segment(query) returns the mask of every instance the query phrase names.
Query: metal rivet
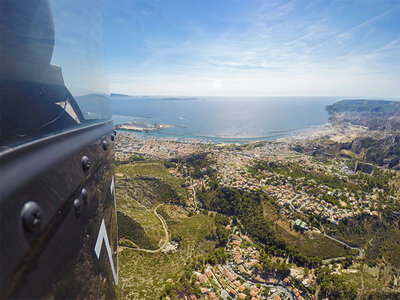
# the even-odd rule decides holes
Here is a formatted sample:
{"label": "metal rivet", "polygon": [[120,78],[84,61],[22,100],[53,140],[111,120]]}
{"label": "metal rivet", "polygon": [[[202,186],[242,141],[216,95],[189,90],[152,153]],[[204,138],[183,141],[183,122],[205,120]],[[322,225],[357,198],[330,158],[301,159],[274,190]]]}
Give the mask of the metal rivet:
{"label": "metal rivet", "polygon": [[88,197],[88,193],[86,189],[83,188],[81,192],[81,196],[83,201],[84,201],[85,204],[87,204]]}
{"label": "metal rivet", "polygon": [[108,148],[108,144],[106,140],[104,140],[102,144],[103,148],[103,150],[107,150]]}
{"label": "metal rivet", "polygon": [[115,135],[113,134],[111,134],[111,141],[114,141],[115,137]]}
{"label": "metal rivet", "polygon": [[40,228],[42,221],[42,211],[40,207],[37,203],[33,201],[28,201],[30,202],[25,203],[21,212],[21,215],[24,227],[28,230],[32,232],[35,231]]}
{"label": "metal rivet", "polygon": [[90,161],[88,157],[87,156],[83,156],[81,160],[82,168],[85,171],[89,170],[90,166]]}
{"label": "metal rivet", "polygon": [[81,210],[81,203],[79,199],[75,199],[73,204],[75,212],[75,213],[79,214]]}

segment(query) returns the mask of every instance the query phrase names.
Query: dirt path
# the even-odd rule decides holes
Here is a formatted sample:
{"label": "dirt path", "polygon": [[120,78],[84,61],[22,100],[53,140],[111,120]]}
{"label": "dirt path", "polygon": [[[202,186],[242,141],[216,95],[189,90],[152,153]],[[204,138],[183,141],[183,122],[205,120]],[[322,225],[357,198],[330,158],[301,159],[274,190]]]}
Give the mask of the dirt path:
{"label": "dirt path", "polygon": [[164,242],[160,247],[160,248],[154,250],[139,248],[132,247],[126,246],[121,246],[119,247],[127,248],[138,251],[141,251],[149,253],[155,253],[159,252],[163,249],[165,248],[169,241],[169,238],[168,227],[165,220],[162,217],[162,216],[157,213],[157,209],[164,203],[162,203],[155,207],[153,211],[155,215],[159,218],[163,226],[163,227],[165,234],[166,237]]}
{"label": "dirt path", "polygon": [[193,180],[191,177],[191,187],[193,192],[193,196],[195,207],[195,213],[197,210],[198,206],[197,204],[196,191],[193,184]]}

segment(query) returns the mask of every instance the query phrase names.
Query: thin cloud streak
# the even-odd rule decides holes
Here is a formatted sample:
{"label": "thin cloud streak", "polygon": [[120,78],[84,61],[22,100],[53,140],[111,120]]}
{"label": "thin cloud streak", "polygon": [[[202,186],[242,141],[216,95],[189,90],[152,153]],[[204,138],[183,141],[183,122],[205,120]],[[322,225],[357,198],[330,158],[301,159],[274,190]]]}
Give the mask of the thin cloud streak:
{"label": "thin cloud streak", "polygon": [[[195,10],[199,15],[198,19],[184,17],[193,13],[186,2],[180,2],[176,12],[164,7],[161,1],[152,6],[153,17],[139,25],[142,29],[155,28],[148,32],[130,32],[135,44],[130,47],[132,55],[124,53],[125,60],[115,61],[110,64],[112,91],[134,94],[207,95],[293,95],[297,93],[303,95],[362,95],[364,90],[365,95],[400,96],[396,82],[400,82],[399,30],[393,30],[393,26],[398,26],[396,19],[400,5],[393,2],[382,8],[378,1],[369,7],[367,3],[354,8],[342,2],[323,3],[294,0],[269,4],[253,2],[242,7],[224,6],[212,7],[217,11],[210,13],[206,5]],[[354,24],[352,16],[357,16],[358,23]],[[215,81],[220,82],[215,90]],[[160,33],[157,28],[162,28]]]}

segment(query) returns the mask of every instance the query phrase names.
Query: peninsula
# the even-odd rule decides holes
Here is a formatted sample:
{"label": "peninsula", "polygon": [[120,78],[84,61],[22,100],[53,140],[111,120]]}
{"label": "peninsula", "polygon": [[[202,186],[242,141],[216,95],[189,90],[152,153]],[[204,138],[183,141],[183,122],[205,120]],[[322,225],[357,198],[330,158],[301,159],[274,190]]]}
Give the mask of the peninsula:
{"label": "peninsula", "polygon": [[150,124],[145,122],[135,121],[132,120],[131,123],[125,123],[117,125],[114,127],[117,129],[129,131],[144,132],[151,132],[160,130],[171,127],[175,127],[173,125],[165,124]]}

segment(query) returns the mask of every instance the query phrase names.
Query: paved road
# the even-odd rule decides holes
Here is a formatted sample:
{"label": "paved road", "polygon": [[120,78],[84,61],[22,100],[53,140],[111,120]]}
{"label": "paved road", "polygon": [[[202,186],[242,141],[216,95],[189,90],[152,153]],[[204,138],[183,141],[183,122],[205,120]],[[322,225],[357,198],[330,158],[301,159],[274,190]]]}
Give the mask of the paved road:
{"label": "paved road", "polygon": [[[352,246],[348,243],[335,238],[325,233],[325,231],[322,225],[321,224],[323,235],[326,237],[334,241],[346,246],[351,249],[359,251],[357,256],[354,256],[358,259],[363,258],[364,256],[364,252],[362,248],[361,247],[353,246]],[[334,260],[343,260],[346,258],[344,257],[333,257],[335,258],[331,258],[322,260],[323,263],[328,263]],[[291,201],[289,204],[291,208],[301,214],[308,216],[308,215],[303,212],[299,209],[297,209],[292,205],[292,201],[298,196],[295,196]]]}
{"label": "paved road", "polygon": [[[364,251],[359,247],[352,246],[345,242],[337,239],[333,237],[328,235],[324,232],[323,231],[323,235],[328,238],[334,241],[346,246],[351,249],[359,251],[357,256],[354,256],[358,259],[363,258],[364,256]],[[328,263],[333,260],[342,260],[346,258],[344,257],[337,257],[335,258],[331,258],[323,260],[324,263]]]}
{"label": "paved road", "polygon": [[209,269],[211,272],[214,280],[219,287],[220,287],[221,291],[221,297],[225,300],[229,299],[230,295],[229,294],[223,287],[220,283],[218,279],[215,275],[213,271],[211,270],[213,269]]}
{"label": "paved road", "polygon": [[[224,266],[227,269],[233,274],[238,277],[242,279],[246,282],[254,284],[260,283],[262,287],[266,288],[266,287],[270,288],[274,288],[278,290],[273,294],[274,297],[275,296],[280,293],[284,293],[287,297],[289,299],[293,300],[295,299],[293,295],[290,292],[283,284],[279,283],[273,284],[275,283],[261,283],[258,281],[251,279],[246,278],[239,274],[234,271],[232,267],[229,263],[225,263]],[[273,299],[274,298],[270,295],[269,299]]]}
{"label": "paved road", "polygon": [[[262,287],[277,288],[277,292],[273,294],[275,296],[280,293],[284,293],[287,297],[289,299],[294,300],[293,296],[290,292],[283,284],[279,283],[275,284],[271,283],[261,283],[258,281],[251,279],[246,278],[239,274],[234,271],[232,266],[230,262],[228,260],[224,265],[224,267],[230,271],[233,274],[242,279],[246,282],[254,284],[260,283]],[[228,238],[227,246],[231,242],[232,234],[230,234]],[[235,232],[237,227],[235,225],[232,230],[233,234]],[[270,295],[269,299],[274,299]]]}
{"label": "paved road", "polygon": [[138,248],[127,246],[122,246],[120,247],[126,248],[133,249],[131,250],[141,251],[149,253],[155,253],[159,252],[163,249],[165,248],[169,241],[169,237],[168,228],[166,222],[162,217],[162,216],[157,213],[157,209],[164,203],[162,203],[155,207],[153,211],[155,215],[159,218],[163,226],[163,227],[165,234],[166,237],[164,242],[160,247],[160,248],[153,250],[148,249]]}

